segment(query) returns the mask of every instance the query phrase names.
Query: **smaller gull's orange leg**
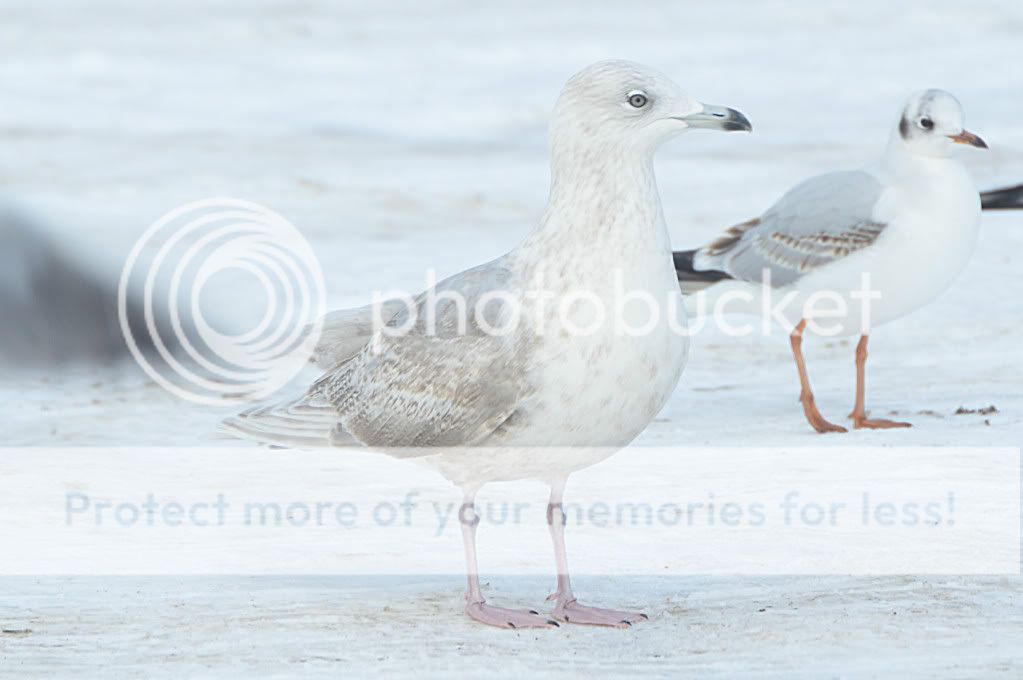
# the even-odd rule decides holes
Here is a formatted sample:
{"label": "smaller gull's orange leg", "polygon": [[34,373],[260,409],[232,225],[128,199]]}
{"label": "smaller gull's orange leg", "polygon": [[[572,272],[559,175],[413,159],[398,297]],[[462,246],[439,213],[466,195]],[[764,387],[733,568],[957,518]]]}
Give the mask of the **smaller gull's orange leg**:
{"label": "smaller gull's orange leg", "polygon": [[811,389],[801,349],[802,341],[802,334],[808,321],[804,318],[791,333],[790,338],[793,353],[799,374],[801,389],[800,399],[807,420],[818,433],[837,432],[848,432],[845,428],[825,420],[817,409]]}
{"label": "smaller gull's orange leg", "polygon": [[856,400],[854,410],[849,416],[854,422],[854,429],[886,429],[912,427],[911,423],[881,419],[868,419],[865,409],[865,369],[868,352],[867,354],[868,335],[862,335],[856,349],[856,369],[857,373],[856,388]]}

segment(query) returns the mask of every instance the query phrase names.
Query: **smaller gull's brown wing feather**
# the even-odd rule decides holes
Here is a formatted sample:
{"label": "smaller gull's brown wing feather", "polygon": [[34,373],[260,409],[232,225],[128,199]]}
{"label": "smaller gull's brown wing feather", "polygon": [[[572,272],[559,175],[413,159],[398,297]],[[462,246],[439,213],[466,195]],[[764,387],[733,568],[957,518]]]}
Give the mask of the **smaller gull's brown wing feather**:
{"label": "smaller gull's brown wing feather", "polygon": [[862,171],[833,172],[812,178],[796,186],[760,217],[731,227],[723,236],[695,253],[693,260],[694,270],[723,272],[736,279],[761,283],[769,273],[772,286],[786,286],[807,273],[869,247],[882,233],[887,225],[875,216],[875,209],[882,192],[882,185],[873,175]]}

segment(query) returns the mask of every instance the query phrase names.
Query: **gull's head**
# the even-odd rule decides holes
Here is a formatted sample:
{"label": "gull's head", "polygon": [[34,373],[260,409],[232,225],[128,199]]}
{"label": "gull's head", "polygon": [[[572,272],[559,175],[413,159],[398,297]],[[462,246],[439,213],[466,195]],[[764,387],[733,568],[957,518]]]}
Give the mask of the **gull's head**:
{"label": "gull's head", "polygon": [[962,107],[957,99],[948,92],[937,89],[930,89],[916,93],[910,97],[902,113],[898,127],[898,134],[909,150],[922,155],[933,156],[946,156],[954,144],[964,144],[981,148],[987,148],[986,143],[978,136],[964,129]]}
{"label": "gull's head", "polygon": [[751,131],[751,124],[743,114],[731,108],[704,104],[690,97],[668,77],[651,68],[629,61],[604,61],[591,65],[575,75],[566,83],[556,105],[551,131],[553,141],[569,141],[598,147],[606,145],[637,147],[651,152],[665,141],[691,128],[704,128],[728,131],[740,130]]}

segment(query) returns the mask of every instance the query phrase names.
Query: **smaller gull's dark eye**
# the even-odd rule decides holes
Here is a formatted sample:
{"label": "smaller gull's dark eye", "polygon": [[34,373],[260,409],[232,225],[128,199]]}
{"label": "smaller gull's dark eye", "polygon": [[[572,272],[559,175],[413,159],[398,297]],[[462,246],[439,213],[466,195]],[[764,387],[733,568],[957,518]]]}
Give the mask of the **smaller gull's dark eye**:
{"label": "smaller gull's dark eye", "polygon": [[930,118],[926,117],[922,117],[919,121],[920,127],[926,130],[931,130],[934,126],[934,122]]}
{"label": "smaller gull's dark eye", "polygon": [[647,104],[648,100],[647,96],[641,92],[635,91],[628,94],[628,103],[635,108],[642,108]]}

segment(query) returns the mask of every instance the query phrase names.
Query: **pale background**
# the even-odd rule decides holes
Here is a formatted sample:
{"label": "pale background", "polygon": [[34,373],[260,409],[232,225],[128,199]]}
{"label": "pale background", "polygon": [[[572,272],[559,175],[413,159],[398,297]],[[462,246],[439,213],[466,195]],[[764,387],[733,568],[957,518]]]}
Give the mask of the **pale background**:
{"label": "pale background", "polygon": [[[112,273],[147,224],[181,203],[218,194],[261,202],[291,219],[315,246],[324,265],[332,307],[367,302],[373,288],[417,287],[425,267],[449,274],[513,248],[542,212],[547,180],[545,124],[562,81],[591,61],[631,58],[664,70],[697,98],[742,109],[755,124],[754,136],[693,133],[667,146],[658,157],[659,183],[674,244],[688,248],[763,210],[790,185],[809,174],[864,163],[880,152],[905,96],[925,86],[949,89],[963,101],[969,128],[985,137],[992,150],[960,152],[982,189],[1023,181],[1023,9],[1017,1],[933,2],[548,3],[55,3],[0,2],[0,191],[44,220],[61,239]],[[592,603],[645,609],[654,620],[627,632],[569,627],[537,634],[487,630],[460,617],[462,577],[5,580],[0,622],[9,633],[0,634],[0,669],[25,672],[157,674],[268,673],[364,674],[369,671],[541,675],[554,671],[853,677],[932,673],[1018,676],[1023,662],[1023,589],[1019,577],[690,577],[581,578],[577,591]],[[913,430],[821,438],[809,431],[799,411],[795,376],[784,336],[738,340],[708,334],[697,339],[681,386],[640,443],[719,445],[1008,445],[1023,442],[1022,217],[985,215],[978,251],[955,287],[927,308],[877,331],[871,346],[869,409],[915,421]],[[131,367],[96,367],[43,376],[7,371],[0,386],[1,424],[7,445],[193,445],[204,443],[223,412],[176,402]],[[854,352],[847,341],[809,341],[806,354],[821,409],[836,420],[851,408]],[[535,608],[554,579],[501,577],[484,590],[501,602]],[[996,415],[953,415],[957,409],[991,406]],[[547,545],[537,545],[537,560],[550,560]]]}

